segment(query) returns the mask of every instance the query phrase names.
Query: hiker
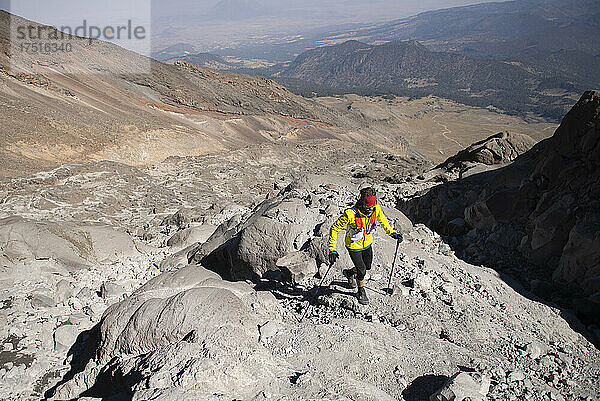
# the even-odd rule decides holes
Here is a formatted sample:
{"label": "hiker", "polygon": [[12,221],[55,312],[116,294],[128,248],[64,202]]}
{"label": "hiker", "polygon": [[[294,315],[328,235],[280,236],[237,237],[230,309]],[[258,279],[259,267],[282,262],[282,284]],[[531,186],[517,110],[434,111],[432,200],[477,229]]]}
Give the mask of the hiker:
{"label": "hiker", "polygon": [[346,270],[342,272],[347,279],[349,288],[355,289],[358,285],[357,296],[359,303],[366,305],[369,301],[364,288],[364,279],[367,270],[370,270],[373,258],[372,244],[373,240],[373,232],[378,221],[389,236],[401,242],[403,238],[389,224],[377,200],[374,188],[369,187],[360,190],[360,197],[353,208],[346,209],[343,213],[331,227],[329,238],[329,261],[330,265],[334,264],[339,257],[337,250],[337,238],[338,232],[348,226],[345,238],[345,244],[354,265],[353,269]]}

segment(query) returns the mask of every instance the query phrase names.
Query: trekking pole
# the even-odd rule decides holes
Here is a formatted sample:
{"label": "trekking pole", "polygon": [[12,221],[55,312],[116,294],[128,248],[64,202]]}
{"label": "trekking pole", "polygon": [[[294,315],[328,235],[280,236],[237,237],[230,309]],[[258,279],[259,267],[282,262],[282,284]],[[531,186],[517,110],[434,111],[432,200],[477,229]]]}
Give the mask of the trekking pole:
{"label": "trekking pole", "polygon": [[393,288],[391,288],[391,283],[393,272],[393,271],[397,256],[400,242],[400,238],[398,238],[396,246],[395,253],[393,260],[393,262],[391,268],[390,275],[388,283],[388,288],[387,286],[386,292],[390,295],[394,294],[393,293]]}
{"label": "trekking pole", "polygon": [[[315,292],[314,297],[316,297],[321,286],[329,272],[333,266],[333,264],[330,264],[325,274],[322,278]],[[310,302],[309,300],[309,304],[306,309],[299,321],[300,322],[303,320],[311,306]]]}

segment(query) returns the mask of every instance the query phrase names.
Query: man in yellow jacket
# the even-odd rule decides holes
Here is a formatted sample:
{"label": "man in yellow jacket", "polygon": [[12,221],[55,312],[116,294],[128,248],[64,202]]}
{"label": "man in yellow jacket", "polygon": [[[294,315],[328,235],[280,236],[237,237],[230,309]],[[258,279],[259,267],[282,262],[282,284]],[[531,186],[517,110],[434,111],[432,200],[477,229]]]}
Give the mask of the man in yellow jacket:
{"label": "man in yellow jacket", "polygon": [[336,262],[339,256],[337,252],[337,237],[340,230],[346,228],[345,244],[355,268],[349,270],[344,270],[344,274],[347,278],[351,289],[358,285],[357,297],[360,304],[366,305],[369,301],[364,288],[364,279],[367,270],[371,269],[373,257],[372,245],[373,241],[373,231],[378,221],[386,233],[395,239],[402,241],[402,237],[390,225],[377,201],[374,189],[369,187],[361,190],[359,199],[353,208],[346,209],[343,213],[331,227],[329,237],[329,259],[330,265]]}

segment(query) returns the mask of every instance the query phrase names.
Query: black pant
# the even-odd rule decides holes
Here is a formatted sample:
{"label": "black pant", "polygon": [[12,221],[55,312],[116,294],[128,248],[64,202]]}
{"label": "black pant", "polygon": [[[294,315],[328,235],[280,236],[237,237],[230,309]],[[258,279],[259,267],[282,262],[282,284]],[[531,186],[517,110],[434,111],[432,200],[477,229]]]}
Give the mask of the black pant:
{"label": "black pant", "polygon": [[362,281],[366,274],[366,270],[370,270],[372,265],[373,255],[372,247],[359,251],[348,250],[351,259],[354,265],[355,266],[353,270],[355,271],[357,280]]}

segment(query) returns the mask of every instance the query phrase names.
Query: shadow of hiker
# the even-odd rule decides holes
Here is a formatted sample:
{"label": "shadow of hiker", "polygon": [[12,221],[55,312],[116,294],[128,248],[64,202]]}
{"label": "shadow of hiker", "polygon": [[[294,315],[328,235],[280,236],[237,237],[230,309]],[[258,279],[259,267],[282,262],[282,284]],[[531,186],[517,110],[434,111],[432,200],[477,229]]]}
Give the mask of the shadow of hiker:
{"label": "shadow of hiker", "polygon": [[426,374],[418,377],[412,381],[402,393],[403,399],[406,401],[429,401],[429,397],[444,385],[449,378],[448,376],[440,375]]}
{"label": "shadow of hiker", "polygon": [[325,295],[331,295],[335,293],[350,296],[354,296],[355,290],[342,291],[335,287],[345,284],[344,283],[334,280],[327,285],[324,284],[319,287],[318,285],[314,285],[309,288],[305,289],[299,286],[293,285],[277,280],[262,280],[254,285],[253,289],[257,291],[269,291],[278,299],[295,299],[301,303],[308,301],[312,304],[317,304],[315,294],[318,296]]}

